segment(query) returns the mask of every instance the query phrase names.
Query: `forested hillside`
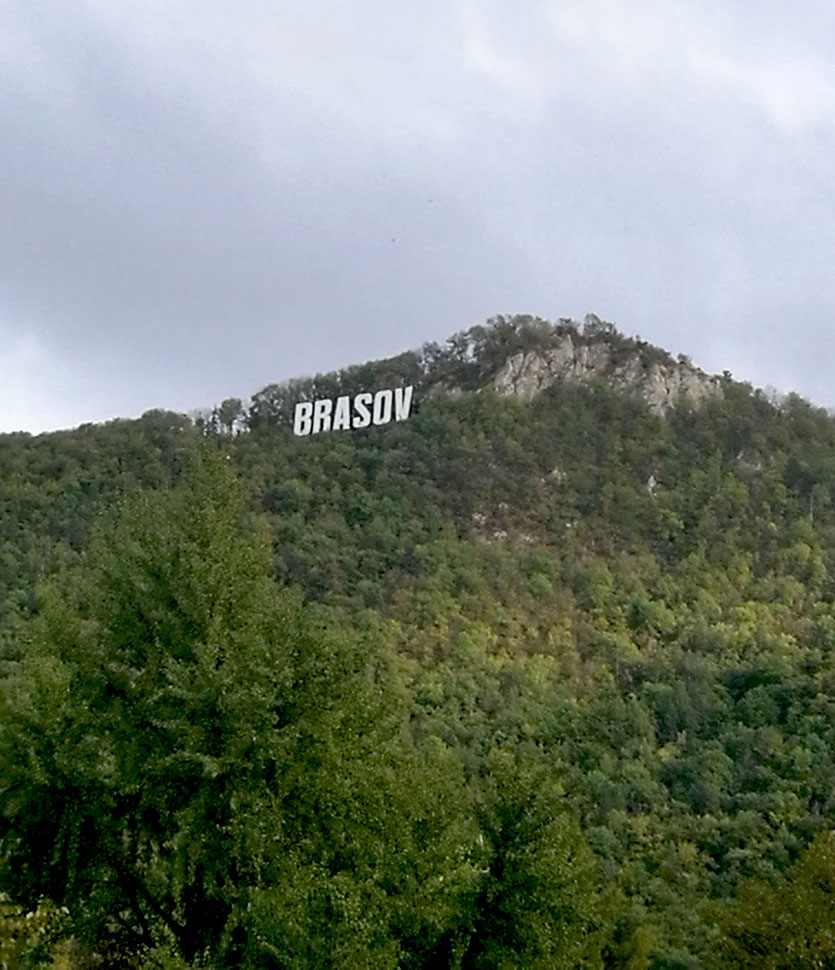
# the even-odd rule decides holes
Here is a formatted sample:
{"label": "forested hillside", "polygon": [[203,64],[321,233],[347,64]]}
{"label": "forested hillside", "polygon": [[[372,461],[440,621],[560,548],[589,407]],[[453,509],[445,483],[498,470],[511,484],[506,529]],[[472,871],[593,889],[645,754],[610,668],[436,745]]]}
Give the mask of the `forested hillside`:
{"label": "forested hillside", "polygon": [[[47,435],[0,436],[0,888],[5,894],[1,958],[10,966],[205,968],[744,968],[835,967],[835,419],[793,394],[779,400],[725,375],[716,379],[591,317],[579,324],[502,317],[415,353],[261,390],[247,406],[233,398],[195,418],[165,412]],[[367,429],[294,437],[291,412],[296,401],[406,385],[416,388],[410,419]]]}

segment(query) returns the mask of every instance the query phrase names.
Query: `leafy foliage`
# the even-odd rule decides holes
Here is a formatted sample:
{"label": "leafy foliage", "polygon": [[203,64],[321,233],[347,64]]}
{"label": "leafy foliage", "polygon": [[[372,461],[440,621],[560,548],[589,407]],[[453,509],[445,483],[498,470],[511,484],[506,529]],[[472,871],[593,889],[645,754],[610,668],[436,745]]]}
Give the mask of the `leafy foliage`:
{"label": "leafy foliage", "polygon": [[[835,830],[835,419],[793,395],[778,403],[725,375],[718,393],[697,410],[681,406],[663,417],[603,381],[587,385],[557,382],[527,403],[494,393],[489,383],[512,354],[544,352],[568,335],[577,346],[604,342],[614,358],[643,367],[671,362],[667,354],[601,323],[499,318],[436,347],[261,391],[246,406],[232,398],[196,423],[166,412],[55,435],[0,438],[0,884],[20,905],[67,905],[75,933],[97,953],[134,954],[149,966],[402,967],[598,966],[647,969],[790,965],[779,960],[828,960],[828,833]],[[416,410],[408,423],[295,439],[287,422],[295,400],[402,383],[416,385]]]}
{"label": "leafy foliage", "polygon": [[744,886],[738,903],[722,917],[716,949],[721,965],[731,968],[788,968],[829,968],[835,966],[835,838],[831,832],[818,837],[791,872],[772,886],[764,883],[751,883]]}

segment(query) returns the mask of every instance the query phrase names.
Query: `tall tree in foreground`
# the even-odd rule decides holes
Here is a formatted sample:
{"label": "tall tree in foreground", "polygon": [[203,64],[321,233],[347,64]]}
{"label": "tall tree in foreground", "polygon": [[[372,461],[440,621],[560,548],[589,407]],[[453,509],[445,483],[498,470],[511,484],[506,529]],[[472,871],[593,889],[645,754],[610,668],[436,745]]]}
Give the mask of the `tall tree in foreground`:
{"label": "tall tree in foreground", "polygon": [[548,775],[531,764],[516,764],[511,753],[494,748],[487,758],[479,815],[487,863],[486,872],[472,903],[468,944],[462,963],[463,970],[510,970],[520,966],[536,970],[568,970],[601,967],[601,950],[609,926],[607,903],[599,891],[596,861],[576,823],[565,812],[559,788]]}
{"label": "tall tree in foreground", "polygon": [[126,966],[128,954],[164,953],[193,966],[396,967],[401,958],[399,938],[441,939],[474,875],[473,835],[465,817],[450,809],[454,772],[440,760],[427,770],[401,739],[401,710],[379,651],[329,633],[295,598],[274,588],[269,544],[245,511],[237,481],[220,455],[208,451],[197,458],[189,486],[141,495],[124,504],[116,520],[99,529],[84,571],[42,591],[42,612],[27,630],[25,649],[0,680],[0,888],[22,903],[46,897],[70,909],[75,934],[100,953],[109,947],[115,964]]}

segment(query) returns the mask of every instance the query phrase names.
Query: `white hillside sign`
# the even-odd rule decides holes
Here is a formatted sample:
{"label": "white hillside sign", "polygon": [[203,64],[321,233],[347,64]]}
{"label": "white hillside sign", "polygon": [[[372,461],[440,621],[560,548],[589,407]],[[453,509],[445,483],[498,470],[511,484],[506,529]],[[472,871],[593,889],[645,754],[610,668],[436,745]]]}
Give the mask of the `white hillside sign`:
{"label": "white hillside sign", "polygon": [[347,395],[297,403],[295,407],[293,430],[295,435],[304,436],[329,431],[359,429],[374,425],[384,425],[392,420],[403,421],[410,415],[413,393],[413,386],[380,390],[375,393],[363,392],[352,397]]}

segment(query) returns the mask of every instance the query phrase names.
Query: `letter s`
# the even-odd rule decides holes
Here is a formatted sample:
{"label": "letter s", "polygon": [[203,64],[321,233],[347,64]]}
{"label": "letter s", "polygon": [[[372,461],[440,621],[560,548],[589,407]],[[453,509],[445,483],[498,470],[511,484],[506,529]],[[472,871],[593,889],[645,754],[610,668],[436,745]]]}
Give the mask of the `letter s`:
{"label": "letter s", "polygon": [[373,396],[371,393],[360,393],[354,397],[354,406],[355,414],[352,425],[353,428],[361,428],[368,427],[371,422],[371,413],[369,409]]}

